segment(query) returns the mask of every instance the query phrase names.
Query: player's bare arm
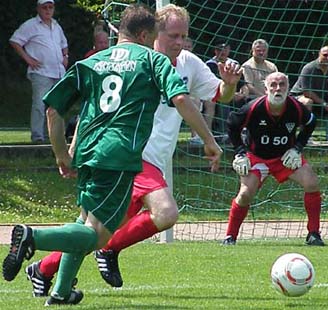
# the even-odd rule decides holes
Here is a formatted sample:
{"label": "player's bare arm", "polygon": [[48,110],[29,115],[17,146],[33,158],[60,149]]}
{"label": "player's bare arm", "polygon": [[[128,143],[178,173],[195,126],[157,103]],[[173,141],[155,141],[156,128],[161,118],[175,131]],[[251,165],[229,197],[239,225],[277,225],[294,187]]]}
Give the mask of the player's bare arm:
{"label": "player's bare arm", "polygon": [[216,142],[203,117],[197,108],[192,102],[189,96],[185,95],[177,95],[172,100],[176,107],[178,111],[191,128],[196,131],[201,138],[204,142],[205,157],[210,161],[211,169],[212,172],[217,171],[219,164],[220,158],[223,152],[220,146]]}
{"label": "player's bare arm", "polygon": [[227,103],[231,102],[235,94],[237,84],[240,79],[242,72],[242,70],[238,64],[234,63],[228,63],[224,64],[219,62],[218,67],[219,71],[222,81],[220,84],[220,102]]}
{"label": "player's bare arm", "polygon": [[72,159],[68,152],[68,149],[65,137],[65,124],[64,119],[60,116],[56,110],[52,108],[47,108],[47,117],[49,136],[56,159],[57,165],[58,165],[60,174],[64,177],[70,177],[74,174],[70,167]]}
{"label": "player's bare arm", "polygon": [[73,137],[70,145],[69,148],[68,152],[71,157],[73,158],[75,151],[76,144],[77,138],[77,133],[79,125],[79,120],[78,120],[76,125]]}

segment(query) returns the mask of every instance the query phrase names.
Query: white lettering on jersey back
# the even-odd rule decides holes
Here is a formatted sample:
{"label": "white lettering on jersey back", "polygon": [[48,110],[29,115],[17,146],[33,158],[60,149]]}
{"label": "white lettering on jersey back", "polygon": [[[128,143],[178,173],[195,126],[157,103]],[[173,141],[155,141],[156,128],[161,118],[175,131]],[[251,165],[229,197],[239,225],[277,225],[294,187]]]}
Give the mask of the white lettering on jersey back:
{"label": "white lettering on jersey back", "polygon": [[129,51],[125,49],[121,48],[114,48],[110,57],[110,60],[115,61],[117,62],[122,61],[128,58],[129,56]]}
{"label": "white lettering on jersey back", "polygon": [[100,73],[104,73],[114,71],[119,73],[128,71],[132,72],[136,71],[137,61],[132,60],[128,60],[126,61],[118,62],[100,61],[94,64],[93,69],[96,71]]}

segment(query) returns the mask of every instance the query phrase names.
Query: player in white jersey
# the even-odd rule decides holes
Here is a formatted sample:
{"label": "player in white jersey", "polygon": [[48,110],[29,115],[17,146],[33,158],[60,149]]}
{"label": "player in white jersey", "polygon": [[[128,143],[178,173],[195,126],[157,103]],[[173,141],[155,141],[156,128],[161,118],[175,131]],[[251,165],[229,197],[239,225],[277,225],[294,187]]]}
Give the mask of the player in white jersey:
{"label": "player in white jersey", "polygon": [[[161,170],[162,173],[165,174],[168,160],[169,162],[173,155],[176,145],[182,120],[182,118],[175,108],[168,108],[164,101],[157,109],[155,114],[151,136],[147,143],[142,155],[144,161],[146,161],[154,165]],[[219,87],[221,80],[216,77],[199,57],[192,53],[186,50],[182,50],[176,60],[176,69],[188,87],[191,97],[198,98],[205,100],[210,100],[215,102],[219,94]]]}
{"label": "player in white jersey", "polygon": [[[115,232],[109,243],[101,250],[95,252],[95,257],[98,263],[99,270],[104,280],[109,284],[115,287],[121,287],[123,283],[118,264],[118,255],[121,250],[131,245],[146,239],[173,226],[178,218],[178,210],[177,205],[163,176],[172,173],[170,163],[175,149],[182,120],[179,114],[175,108],[169,108],[166,104],[162,104],[157,108],[154,118],[152,133],[143,152],[143,171],[135,177],[131,202],[129,207],[125,224]],[[241,74],[238,66],[220,64],[219,69],[222,80],[218,79],[201,59],[192,53],[182,49],[184,41],[188,34],[189,18],[187,11],[183,8],[170,4],[158,11],[160,21],[158,38],[155,42],[155,49],[167,55],[187,85],[192,97],[216,102],[219,97],[221,102],[230,102],[235,92]],[[54,265],[59,264],[60,254],[56,252],[41,260],[38,265],[34,265],[38,274],[43,274],[50,281],[56,269]],[[140,212],[144,205],[145,210]]]}

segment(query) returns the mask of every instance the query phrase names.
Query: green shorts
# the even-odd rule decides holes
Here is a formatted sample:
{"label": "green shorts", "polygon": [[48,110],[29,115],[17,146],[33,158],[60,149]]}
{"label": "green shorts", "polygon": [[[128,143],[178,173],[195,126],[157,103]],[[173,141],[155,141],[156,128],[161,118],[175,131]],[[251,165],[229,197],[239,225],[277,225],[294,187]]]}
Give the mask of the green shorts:
{"label": "green shorts", "polygon": [[87,166],[84,166],[78,170],[78,178],[77,182],[78,190],[78,195],[77,202],[87,213],[90,212],[112,233],[119,227],[125,215],[130,202],[134,178],[136,173],[137,172],[108,170],[99,169]]}

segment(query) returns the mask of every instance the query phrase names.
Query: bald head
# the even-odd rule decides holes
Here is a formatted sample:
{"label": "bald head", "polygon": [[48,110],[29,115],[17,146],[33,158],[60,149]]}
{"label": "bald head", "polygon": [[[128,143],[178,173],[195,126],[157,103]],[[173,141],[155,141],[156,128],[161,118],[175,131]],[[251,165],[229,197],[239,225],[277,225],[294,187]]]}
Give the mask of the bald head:
{"label": "bald head", "polygon": [[318,59],[319,59],[319,63],[322,65],[327,65],[328,63],[328,46],[324,46],[320,49]]}
{"label": "bald head", "polygon": [[265,81],[265,85],[268,89],[268,86],[271,82],[273,80],[284,80],[287,84],[289,87],[289,83],[288,76],[281,72],[273,72],[266,77]]}
{"label": "bald head", "polygon": [[104,31],[99,31],[94,34],[94,46],[96,51],[100,51],[108,48],[109,46],[109,42],[108,33]]}

